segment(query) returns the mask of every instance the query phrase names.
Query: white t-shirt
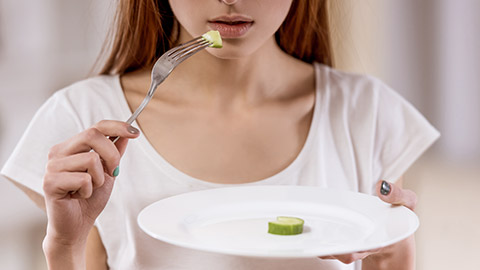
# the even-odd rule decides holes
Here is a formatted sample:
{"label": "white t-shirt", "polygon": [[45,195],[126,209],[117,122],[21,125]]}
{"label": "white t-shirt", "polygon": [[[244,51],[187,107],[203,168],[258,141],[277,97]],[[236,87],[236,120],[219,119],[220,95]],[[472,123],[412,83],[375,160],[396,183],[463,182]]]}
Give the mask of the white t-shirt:
{"label": "white t-shirt", "polygon": [[[296,159],[285,169],[266,179],[244,185],[299,185],[338,188],[370,194],[374,194],[375,183],[381,179],[393,181],[399,178],[416,159],[438,138],[439,134],[415,108],[379,80],[368,76],[341,72],[316,63],[316,98],[312,122],[306,142]],[[152,146],[144,136],[140,135],[138,139],[130,141],[126,152],[120,164],[120,174],[117,178],[111,197],[105,209],[98,218],[96,223],[108,256],[108,264],[111,269],[249,269],[329,269],[360,269],[360,263],[345,265],[340,262],[315,258],[307,259],[258,259],[216,254],[177,247],[151,238],[140,229],[136,221],[138,213],[146,206],[160,199],[186,192],[227,186],[196,179],[182,172],[167,162]],[[103,119],[125,120],[132,115],[120,85],[119,76],[98,76],[74,84],[56,93],[39,109],[18,145],[2,170],[2,174],[43,195],[42,180],[48,152],[50,147],[82,131]]]}

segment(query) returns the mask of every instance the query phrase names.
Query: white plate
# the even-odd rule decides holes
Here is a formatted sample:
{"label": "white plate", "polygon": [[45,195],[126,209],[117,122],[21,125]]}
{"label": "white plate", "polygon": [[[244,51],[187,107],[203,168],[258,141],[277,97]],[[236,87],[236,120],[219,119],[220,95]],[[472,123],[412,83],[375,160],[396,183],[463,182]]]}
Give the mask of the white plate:
{"label": "white plate", "polygon": [[[407,208],[399,206],[392,206],[383,202],[377,197],[348,191],[299,186],[242,186],[244,187],[220,188],[182,194],[158,201],[143,209],[138,217],[139,226],[150,236],[174,245],[200,250],[226,254],[257,257],[281,257],[298,258],[350,253],[383,247],[402,240],[415,232],[419,224],[417,216]],[[298,235],[288,236],[273,235],[268,233],[268,221],[275,220],[277,216],[292,216],[305,219],[304,232]]]}

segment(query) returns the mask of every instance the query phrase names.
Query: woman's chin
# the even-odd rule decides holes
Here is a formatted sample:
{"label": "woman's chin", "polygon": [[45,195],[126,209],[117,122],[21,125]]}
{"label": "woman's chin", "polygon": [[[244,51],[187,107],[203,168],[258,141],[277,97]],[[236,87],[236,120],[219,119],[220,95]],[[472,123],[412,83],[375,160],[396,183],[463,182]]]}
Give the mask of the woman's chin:
{"label": "woman's chin", "polygon": [[229,46],[224,44],[224,47],[219,49],[215,48],[207,48],[208,53],[220,59],[229,60],[237,60],[241,59],[246,58],[252,55],[255,51],[254,49],[250,50],[248,50],[244,48],[238,48],[234,46]]}

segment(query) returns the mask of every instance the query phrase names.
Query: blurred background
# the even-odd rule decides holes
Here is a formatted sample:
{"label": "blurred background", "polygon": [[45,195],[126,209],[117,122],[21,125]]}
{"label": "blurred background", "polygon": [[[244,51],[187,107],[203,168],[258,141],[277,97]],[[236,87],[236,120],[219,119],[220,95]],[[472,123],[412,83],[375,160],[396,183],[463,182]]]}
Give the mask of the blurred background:
{"label": "blurred background", "polygon": [[[418,213],[422,225],[417,232],[417,269],[480,269],[480,262],[477,258],[480,251],[480,197],[476,194],[480,189],[480,48],[480,0],[336,0],[332,5],[332,24],[338,69],[375,75],[395,89],[421,111],[442,134],[441,139],[419,159],[406,174],[405,185],[419,195]],[[5,162],[37,109],[53,92],[74,82],[89,76],[109,25],[116,2],[111,0],[46,0],[40,1],[0,0],[0,166]],[[45,232],[46,219],[44,213],[8,181],[0,176],[0,269],[20,270],[47,269],[40,246]]]}

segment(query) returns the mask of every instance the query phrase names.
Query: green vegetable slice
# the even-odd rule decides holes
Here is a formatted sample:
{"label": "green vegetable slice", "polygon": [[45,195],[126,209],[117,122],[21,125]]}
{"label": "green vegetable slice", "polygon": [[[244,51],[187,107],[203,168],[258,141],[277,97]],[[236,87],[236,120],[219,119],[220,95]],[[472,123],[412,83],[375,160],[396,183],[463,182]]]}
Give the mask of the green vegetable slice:
{"label": "green vegetable slice", "polygon": [[272,221],[268,223],[268,233],[279,235],[292,235],[301,234],[303,231],[304,220],[296,217],[292,217],[280,216],[278,217],[277,217],[276,221]]}
{"label": "green vegetable slice", "polygon": [[222,41],[219,31],[213,30],[212,30],[202,35],[203,38],[213,44],[209,45],[209,47],[218,48],[223,48]]}

